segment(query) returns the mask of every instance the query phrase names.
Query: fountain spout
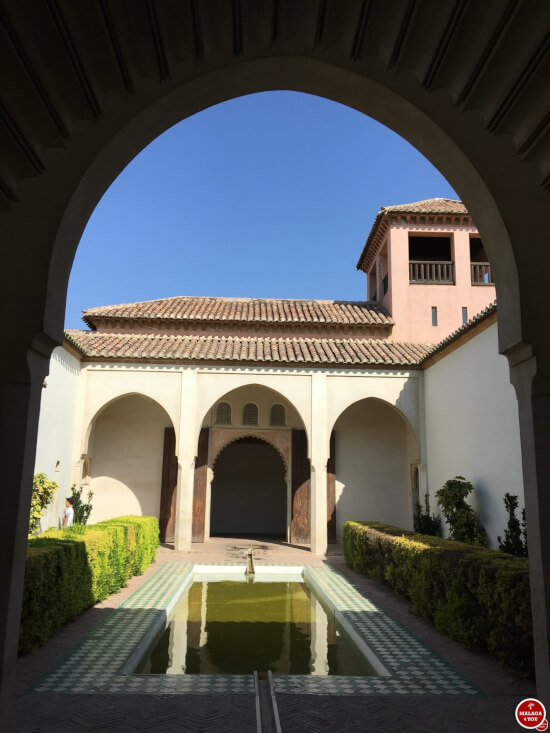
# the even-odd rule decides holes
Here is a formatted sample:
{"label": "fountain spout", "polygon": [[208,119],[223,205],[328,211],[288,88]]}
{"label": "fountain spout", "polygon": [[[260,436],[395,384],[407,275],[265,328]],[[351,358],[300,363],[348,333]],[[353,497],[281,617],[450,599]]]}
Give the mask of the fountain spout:
{"label": "fountain spout", "polygon": [[252,547],[248,547],[247,558],[247,567],[246,574],[247,576],[254,575],[255,573],[254,565],[253,561],[252,552]]}

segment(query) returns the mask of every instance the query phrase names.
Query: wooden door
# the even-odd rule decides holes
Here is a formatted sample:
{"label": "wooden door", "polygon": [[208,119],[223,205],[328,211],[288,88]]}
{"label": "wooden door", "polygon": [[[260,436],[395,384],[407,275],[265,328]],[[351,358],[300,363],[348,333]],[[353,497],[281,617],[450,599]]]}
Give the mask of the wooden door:
{"label": "wooden door", "polygon": [[192,542],[204,542],[205,530],[206,500],[207,491],[209,428],[202,428],[199,435],[197,458],[195,463],[194,480],[193,505],[192,530]]}
{"label": "wooden door", "polygon": [[291,516],[290,541],[299,544],[309,544],[311,535],[310,526],[311,502],[311,475],[310,462],[307,456],[307,439],[305,431],[292,429],[292,436],[291,504]]}
{"label": "wooden door", "polygon": [[327,466],[327,541],[330,543],[336,543],[336,517],[335,494],[336,471],[335,460],[335,433],[333,430],[330,437],[330,454]]}
{"label": "wooden door", "polygon": [[172,543],[175,539],[175,527],[178,465],[175,453],[175,432],[173,428],[165,428],[164,435],[163,464],[162,469],[161,492],[159,518],[160,542]]}

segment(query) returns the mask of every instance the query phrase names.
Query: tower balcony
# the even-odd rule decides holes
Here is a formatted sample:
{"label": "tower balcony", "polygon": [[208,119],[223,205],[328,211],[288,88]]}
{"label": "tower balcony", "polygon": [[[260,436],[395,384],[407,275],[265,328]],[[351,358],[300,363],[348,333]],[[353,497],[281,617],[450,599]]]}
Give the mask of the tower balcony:
{"label": "tower balcony", "polygon": [[491,266],[489,262],[471,262],[471,285],[494,285],[494,282],[492,274]]}
{"label": "tower balcony", "polygon": [[415,260],[409,262],[409,279],[411,284],[454,284],[454,265],[453,261],[419,261]]}

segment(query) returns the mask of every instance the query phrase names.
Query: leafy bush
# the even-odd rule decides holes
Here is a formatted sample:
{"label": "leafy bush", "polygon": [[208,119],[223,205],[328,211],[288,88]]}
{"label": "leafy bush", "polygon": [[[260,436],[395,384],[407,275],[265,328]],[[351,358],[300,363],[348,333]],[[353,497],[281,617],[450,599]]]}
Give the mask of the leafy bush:
{"label": "leafy bush", "polygon": [[441,521],[439,516],[435,514],[431,514],[429,502],[429,494],[426,492],[424,499],[424,509],[418,501],[416,504],[414,514],[414,529],[417,533],[440,537],[441,535]]}
{"label": "leafy bush", "polygon": [[522,513],[522,523],[516,516],[516,511],[518,507],[518,496],[507,492],[504,497],[504,501],[508,516],[507,529],[505,529],[505,538],[503,542],[501,536],[496,537],[499,543],[499,549],[504,552],[520,557],[526,557],[528,553],[527,548],[526,526],[525,519],[525,509]]}
{"label": "leafy bush", "polygon": [[71,488],[71,498],[74,500],[72,504],[74,512],[73,520],[75,524],[86,525],[92,510],[91,500],[93,497],[93,492],[89,489],[87,496],[87,503],[83,502],[82,498],[83,486],[77,489],[75,483]]}
{"label": "leafy bush", "polygon": [[44,509],[53,499],[55,492],[58,487],[57,483],[50,481],[45,473],[39,473],[34,475],[33,480],[33,486],[31,502],[29,527],[28,534],[31,535],[37,532],[40,528],[40,520]]}
{"label": "leafy bush", "polygon": [[43,644],[57,629],[88,607],[124,586],[130,576],[142,573],[155,558],[158,545],[158,520],[153,517],[128,516],[89,526],[78,525],[62,530],[51,530],[29,540],[27,554],[19,646],[20,653],[26,653]]}
{"label": "leafy bush", "polygon": [[344,526],[344,551],[347,564],[355,570],[390,587],[411,601],[415,611],[432,623],[440,630],[468,647],[488,651],[502,663],[525,675],[534,676],[534,663],[528,564],[527,560],[477,546],[410,532],[394,527],[373,522],[347,522]]}
{"label": "leafy bush", "polygon": [[154,561],[159,543],[159,531],[158,520],[154,517],[146,517],[126,516],[104,521],[93,526],[112,532],[118,532],[122,530],[126,552],[127,577],[142,574],[147,567]]}
{"label": "leafy bush", "polygon": [[437,499],[449,528],[449,535],[450,539],[465,543],[486,546],[488,541],[487,534],[473,509],[465,500],[468,495],[475,490],[473,484],[461,476],[457,476],[453,479],[449,479],[436,494]]}

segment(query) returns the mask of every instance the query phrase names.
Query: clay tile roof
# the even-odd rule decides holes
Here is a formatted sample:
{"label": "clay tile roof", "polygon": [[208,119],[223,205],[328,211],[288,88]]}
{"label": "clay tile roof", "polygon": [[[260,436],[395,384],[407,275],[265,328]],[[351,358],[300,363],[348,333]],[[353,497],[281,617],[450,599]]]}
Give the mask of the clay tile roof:
{"label": "clay tile roof", "polygon": [[92,329],[96,329],[96,322],[104,319],[151,320],[216,322],[263,323],[288,323],[360,325],[392,325],[393,321],[384,307],[379,304],[360,301],[350,301],[232,298],[182,296],[171,298],[92,308],[83,312],[83,319]]}
{"label": "clay tile roof", "polygon": [[370,366],[397,366],[406,367],[417,366],[430,351],[432,345],[401,343],[378,339],[329,339],[274,337],[236,337],[111,333],[69,330],[64,333],[69,343],[88,359],[148,361],[154,360],[193,361],[215,361],[272,362],[288,364],[304,364]]}
{"label": "clay tile roof", "polygon": [[382,207],[379,211],[372,226],[356,266],[357,269],[361,269],[381,223],[388,215],[393,213],[412,214],[439,215],[456,215],[469,216],[469,213],[462,201],[444,198],[433,198],[415,202],[390,206]]}
{"label": "clay tile roof", "polygon": [[432,198],[411,203],[382,207],[381,211],[387,212],[410,213],[447,214],[467,215],[468,212],[464,204],[458,200],[443,198]]}

